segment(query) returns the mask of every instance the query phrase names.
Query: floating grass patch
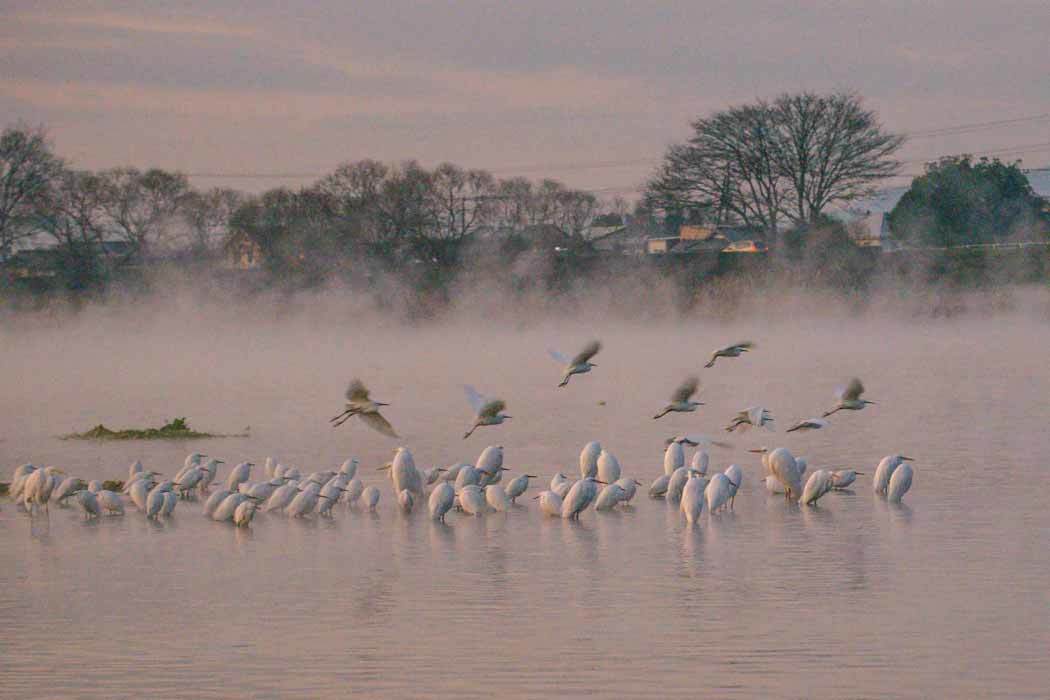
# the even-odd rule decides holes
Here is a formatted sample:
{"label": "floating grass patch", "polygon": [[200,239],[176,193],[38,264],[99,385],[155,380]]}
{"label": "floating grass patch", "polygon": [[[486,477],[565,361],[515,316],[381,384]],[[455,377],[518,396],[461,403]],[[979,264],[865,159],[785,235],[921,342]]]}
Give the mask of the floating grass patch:
{"label": "floating grass patch", "polygon": [[193,439],[236,437],[247,437],[247,432],[233,435],[219,434],[196,431],[190,428],[185,417],[179,417],[158,428],[147,428],[143,429],[129,428],[114,430],[100,424],[89,430],[81,433],[72,433],[61,437],[65,439],[94,440],[102,441],[113,440],[148,440]]}
{"label": "floating grass patch", "polygon": [[9,491],[10,485],[9,483],[0,482],[0,495],[7,495]]}
{"label": "floating grass patch", "polygon": [[124,486],[124,482],[120,480],[107,480],[102,482],[102,488],[109,491],[118,492],[122,491]]}

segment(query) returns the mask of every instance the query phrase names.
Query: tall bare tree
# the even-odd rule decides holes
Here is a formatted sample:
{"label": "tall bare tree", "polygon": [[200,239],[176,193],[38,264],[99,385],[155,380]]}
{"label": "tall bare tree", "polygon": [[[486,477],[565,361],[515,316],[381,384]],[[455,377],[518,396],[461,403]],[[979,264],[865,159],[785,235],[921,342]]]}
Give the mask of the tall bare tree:
{"label": "tall bare tree", "polygon": [[190,191],[188,180],[184,174],[155,169],[144,172],[134,168],[119,168],[99,173],[104,193],[103,206],[113,232],[130,244],[135,255],[142,255],[166,233],[165,228],[179,211]]}
{"label": "tall bare tree", "polygon": [[203,192],[193,191],[187,194],[182,203],[181,212],[189,230],[191,248],[201,254],[214,254],[225,239],[228,233],[230,218],[245,198],[240,192],[226,188],[214,188]]}
{"label": "tall bare tree", "polygon": [[33,235],[32,226],[28,225],[38,207],[38,199],[46,193],[49,187],[63,170],[62,162],[52,154],[43,129],[18,125],[5,129],[0,136],[0,261],[7,257],[18,240]]}

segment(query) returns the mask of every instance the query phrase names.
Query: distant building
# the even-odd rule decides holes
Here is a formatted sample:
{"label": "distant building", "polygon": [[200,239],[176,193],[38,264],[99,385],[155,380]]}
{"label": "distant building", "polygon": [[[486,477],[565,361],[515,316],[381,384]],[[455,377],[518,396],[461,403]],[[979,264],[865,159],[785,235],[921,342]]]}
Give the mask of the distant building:
{"label": "distant building", "polygon": [[679,229],[679,235],[672,237],[654,237],[647,240],[645,250],[650,255],[662,255],[666,254],[683,255],[709,253],[763,253],[767,250],[761,235],[748,227],[682,225]]}
{"label": "distant building", "polygon": [[264,251],[256,240],[243,231],[235,231],[227,239],[224,245],[224,258],[225,266],[230,269],[251,270],[261,268],[264,262]]}

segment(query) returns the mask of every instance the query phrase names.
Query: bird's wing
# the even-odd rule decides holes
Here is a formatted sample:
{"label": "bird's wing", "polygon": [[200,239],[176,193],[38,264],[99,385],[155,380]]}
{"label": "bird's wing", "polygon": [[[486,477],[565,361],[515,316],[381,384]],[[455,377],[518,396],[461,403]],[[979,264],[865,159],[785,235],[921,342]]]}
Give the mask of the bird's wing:
{"label": "bird's wing", "polygon": [[727,448],[731,447],[731,443],[724,442],[715,440],[704,434],[688,434],[676,437],[671,441],[680,443],[687,441],[696,445],[703,446],[713,446],[721,448]]}
{"label": "bird's wing", "polygon": [[602,346],[600,341],[594,340],[587,344],[572,360],[572,364],[577,365],[587,362],[599,352]]}
{"label": "bird's wing", "polygon": [[756,345],[751,341],[743,341],[730,346],[734,349],[747,350],[752,349]]}
{"label": "bird's wing", "polygon": [[363,413],[359,414],[362,421],[375,430],[387,436],[397,438],[398,436],[389,422],[381,415],[377,412],[372,413]]}
{"label": "bird's wing", "polygon": [[355,378],[350,383],[346,391],[346,399],[352,402],[367,401],[369,400],[369,391],[361,381]]}
{"label": "bird's wing", "polygon": [[484,418],[494,417],[504,410],[506,406],[505,401],[498,399],[487,401],[479,411],[479,417],[486,417]]}
{"label": "bird's wing", "polygon": [[464,385],[464,391],[467,399],[474,411],[479,413],[486,402],[486,398],[479,393],[470,385]]}
{"label": "bird's wing", "polygon": [[766,416],[767,410],[760,406],[749,407],[746,414],[748,420],[753,426],[757,427],[761,426]]}
{"label": "bird's wing", "polygon": [[850,379],[846,387],[842,392],[841,398],[849,400],[857,400],[864,391],[864,386],[858,378],[855,377]]}
{"label": "bird's wing", "polygon": [[548,353],[554,360],[563,365],[566,365],[570,364],[570,359],[563,354],[557,351],[552,349],[548,349]]}
{"label": "bird's wing", "polygon": [[695,376],[691,376],[684,381],[675,391],[671,398],[672,402],[678,403],[688,401],[697,391],[699,387],[699,379]]}

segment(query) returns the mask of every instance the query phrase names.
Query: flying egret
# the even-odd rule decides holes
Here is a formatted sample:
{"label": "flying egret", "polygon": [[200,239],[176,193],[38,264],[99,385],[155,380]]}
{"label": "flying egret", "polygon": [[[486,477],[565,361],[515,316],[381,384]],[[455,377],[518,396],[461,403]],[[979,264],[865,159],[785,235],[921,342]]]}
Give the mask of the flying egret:
{"label": "flying egret", "polygon": [[705,497],[705,490],[708,486],[708,479],[691,470],[682,492],[680,503],[680,509],[689,524],[693,524],[698,521],[703,509]]}
{"label": "flying egret", "polygon": [[724,508],[730,499],[732,491],[732,486],[728,477],[723,473],[715,473],[705,489],[705,496],[709,513],[713,514]]}
{"label": "flying egret", "polygon": [[541,512],[549,516],[556,517],[561,517],[563,502],[563,498],[551,490],[546,490],[533,497],[535,501],[538,500]]}
{"label": "flying egret", "polygon": [[621,500],[625,504],[630,502],[635,497],[638,486],[642,485],[642,483],[631,478],[624,477],[616,481],[616,483],[624,492],[623,496]]}
{"label": "flying egret", "polygon": [[464,389],[468,401],[476,414],[473,426],[463,435],[464,439],[468,438],[477,427],[502,424],[505,420],[513,417],[502,413],[507,406],[502,399],[489,399],[480,394],[471,386],[465,384]]}
{"label": "flying egret", "polygon": [[839,389],[836,393],[838,401],[832,409],[824,413],[822,417],[826,418],[840,410],[861,410],[867,405],[876,403],[875,402],[860,398],[865,389],[862,383],[857,377],[850,379],[846,387]]}
{"label": "flying egret", "polygon": [[723,471],[729,481],[731,490],[730,497],[730,508],[733,508],[735,498],[743,479],[743,471],[737,464],[732,464]]}
{"label": "flying egret", "polygon": [[334,427],[338,427],[355,415],[359,416],[364,423],[381,434],[396,438],[398,437],[391,424],[379,413],[379,408],[390,404],[375,401],[370,398],[369,391],[361,381],[355,378],[350,383],[346,391],[346,403],[344,412],[330,420]]}
{"label": "flying egret", "polygon": [[258,507],[257,501],[249,498],[238,505],[234,512],[233,519],[234,524],[239,527],[248,527],[253,519]]}
{"label": "flying egret", "polygon": [[406,488],[398,493],[398,503],[401,510],[407,513],[411,511],[414,505],[415,500],[411,491]]}
{"label": "flying egret", "polygon": [[695,376],[690,376],[675,391],[671,397],[670,403],[660,412],[652,418],[658,419],[670,412],[693,412],[703,403],[691,400],[693,396],[699,389],[699,378]]}
{"label": "flying egret", "polygon": [[598,464],[597,466],[598,459],[602,452],[602,448],[599,442],[593,441],[585,445],[580,454],[579,460],[581,479],[590,476],[594,477],[597,476]]}
{"label": "flying egret", "polygon": [[755,347],[753,342],[749,341],[743,341],[714,351],[709,362],[705,366],[705,368],[710,368],[714,366],[716,361],[719,357],[731,358],[735,358]]}
{"label": "flying egret", "polygon": [[819,499],[833,489],[833,480],[830,472],[823,469],[817,469],[810,476],[806,482],[800,502],[805,505],[815,505]]}
{"label": "flying egret", "polygon": [[622,470],[618,459],[611,453],[603,449],[597,461],[597,480],[610,484],[615,482],[620,479]]}
{"label": "flying egret", "polygon": [[838,490],[846,489],[853,484],[857,476],[866,474],[864,472],[860,472],[853,470],[837,470],[831,472],[832,480],[832,488]]}
{"label": "flying egret", "polygon": [[548,352],[553,359],[565,366],[565,373],[559,387],[567,386],[572,375],[586,373],[598,365],[589,361],[601,350],[601,341],[595,340],[589,343],[575,356],[571,359],[557,351],[548,349]]}
{"label": "flying egret", "polygon": [[686,467],[679,467],[670,477],[665,495],[666,499],[671,502],[677,502],[680,500],[682,493],[690,474],[690,469]]}
{"label": "flying egret", "polygon": [[669,446],[673,443],[695,447],[701,446],[708,447],[731,448],[733,444],[716,440],[705,434],[691,433],[692,434],[681,435],[669,438],[664,443]]}
{"label": "flying egret", "polygon": [[566,519],[578,519],[580,513],[588,507],[597,497],[599,483],[605,483],[591,477],[587,477],[573,484],[563,501],[562,510],[562,517]]}
{"label": "flying egret", "polygon": [[510,506],[510,502],[503,487],[498,484],[492,484],[485,487],[485,498],[488,505],[495,511],[500,512],[504,512],[508,510]]}
{"label": "flying egret", "polygon": [[810,418],[808,419],[800,420],[786,430],[787,433],[798,431],[802,432],[812,430],[821,429],[830,425],[830,422],[822,418]]}
{"label": "flying egret", "polygon": [[439,521],[443,521],[446,514],[453,506],[455,499],[455,490],[453,486],[446,481],[441,483],[431,492],[428,503],[429,510],[431,518]]}
{"label": "flying egret", "polygon": [[672,475],[664,474],[652,482],[648,490],[650,497],[665,497],[667,492]]}
{"label": "flying egret", "polygon": [[362,493],[361,498],[369,512],[375,512],[378,503],[380,499],[380,490],[374,486],[370,486],[365,488]]}
{"label": "flying egret", "polygon": [[601,511],[610,510],[626,498],[626,491],[617,483],[609,483],[600,491],[595,501],[595,511]]}
{"label": "flying egret", "polygon": [[506,495],[513,504],[516,498],[522,495],[527,491],[529,484],[529,479],[533,479],[538,478],[534,475],[526,474],[522,474],[509,482],[506,487]]}
{"label": "flying egret", "polygon": [[887,493],[887,500],[894,503],[899,503],[903,497],[911,487],[913,479],[913,470],[910,464],[902,463],[894,470],[889,482]]}
{"label": "flying egret", "polygon": [[759,406],[751,406],[737,413],[732,419],[725,429],[728,433],[738,429],[745,430],[749,427],[763,427],[773,432],[773,418],[771,413],[763,407]]}
{"label": "flying egret", "polygon": [[876,494],[885,495],[887,491],[892,475],[897,468],[904,462],[911,461],[911,458],[900,455],[891,455],[883,458],[877,466],[873,480],[873,489]]}
{"label": "flying egret", "polygon": [[462,488],[458,494],[460,506],[463,511],[470,515],[479,516],[483,514],[487,511],[487,506],[485,494],[479,485],[469,485]]}

